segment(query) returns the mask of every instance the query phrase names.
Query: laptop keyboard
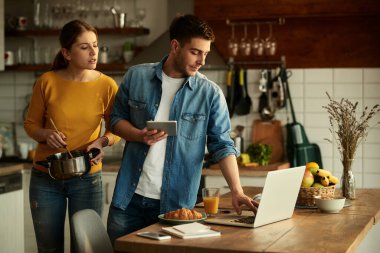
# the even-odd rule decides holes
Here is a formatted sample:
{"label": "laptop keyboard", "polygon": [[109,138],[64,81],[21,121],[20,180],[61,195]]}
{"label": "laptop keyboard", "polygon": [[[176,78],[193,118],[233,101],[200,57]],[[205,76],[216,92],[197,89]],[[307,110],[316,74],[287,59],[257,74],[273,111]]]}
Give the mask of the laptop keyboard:
{"label": "laptop keyboard", "polygon": [[249,224],[253,224],[255,219],[255,216],[247,216],[249,217],[244,217],[237,219],[234,220],[234,222]]}

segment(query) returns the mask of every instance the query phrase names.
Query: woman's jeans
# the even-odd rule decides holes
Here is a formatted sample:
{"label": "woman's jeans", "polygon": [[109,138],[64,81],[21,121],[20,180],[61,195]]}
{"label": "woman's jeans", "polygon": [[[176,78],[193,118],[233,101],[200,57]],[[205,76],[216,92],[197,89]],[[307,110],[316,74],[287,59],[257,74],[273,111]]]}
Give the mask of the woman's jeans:
{"label": "woman's jeans", "polygon": [[[84,209],[93,209],[101,216],[103,207],[102,184],[101,172],[95,173],[60,181],[52,179],[48,174],[33,168],[31,174],[29,198],[34,227],[37,243],[39,253],[52,252],[64,253],[64,231],[67,205],[70,222],[73,214],[78,211]],[[74,252],[73,243],[71,243],[71,252]],[[71,242],[73,241],[71,236]]]}
{"label": "woman's jeans", "polygon": [[160,200],[148,198],[135,193],[132,198],[125,211],[111,205],[110,207],[107,224],[107,231],[113,245],[117,238],[140,229],[155,223],[159,221],[158,216],[160,212]]}

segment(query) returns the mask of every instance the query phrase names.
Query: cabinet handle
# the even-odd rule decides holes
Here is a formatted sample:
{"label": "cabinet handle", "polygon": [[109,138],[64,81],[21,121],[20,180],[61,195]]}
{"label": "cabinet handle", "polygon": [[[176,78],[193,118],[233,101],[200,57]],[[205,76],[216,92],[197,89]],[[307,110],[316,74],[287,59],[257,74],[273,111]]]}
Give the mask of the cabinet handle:
{"label": "cabinet handle", "polygon": [[105,185],[105,204],[108,204],[106,205],[110,204],[108,191],[109,187],[110,182],[109,184],[108,181]]}

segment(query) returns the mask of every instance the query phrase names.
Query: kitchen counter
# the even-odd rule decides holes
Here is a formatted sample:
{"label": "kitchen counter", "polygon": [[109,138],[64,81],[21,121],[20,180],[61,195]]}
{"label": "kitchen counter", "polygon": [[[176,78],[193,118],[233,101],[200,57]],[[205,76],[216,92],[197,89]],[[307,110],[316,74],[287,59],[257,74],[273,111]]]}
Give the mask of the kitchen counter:
{"label": "kitchen counter", "polygon": [[[191,239],[183,239],[173,238],[169,240],[159,241],[151,240],[139,237],[135,233],[145,231],[158,231],[167,224],[157,223],[128,235],[123,236],[117,239],[115,245],[115,250],[119,252],[127,252],[136,253],[140,252],[173,253],[177,252],[198,253],[245,252],[332,252],[355,252],[359,245],[380,218],[380,189],[357,189],[357,199],[352,201],[352,205],[343,209],[339,214],[330,214],[322,213],[317,209],[296,209],[293,218],[253,229],[228,226],[211,225],[212,229],[222,231],[222,235],[218,237]],[[244,187],[245,193],[252,196],[262,191],[261,187]],[[229,193],[222,196],[221,205],[225,208],[232,208]]]}
{"label": "kitchen counter", "polygon": [[[289,163],[285,162],[283,163],[278,163],[266,166],[261,166],[249,168],[245,167],[239,167],[239,172],[240,176],[263,177],[267,175],[268,171],[273,170],[289,168]],[[0,162],[0,176],[13,173],[18,171],[22,171],[24,169],[32,169],[32,162],[18,163],[14,163]],[[121,160],[121,158],[106,158],[103,162],[103,172],[113,172],[117,173],[119,171]],[[209,168],[202,169],[202,176],[222,176],[221,172],[217,165],[214,165]]]}
{"label": "kitchen counter", "polygon": [[[21,173],[24,168],[25,170],[25,167],[28,167],[27,164],[19,163],[0,163],[0,176],[3,176],[20,172]],[[30,166],[31,168],[31,163]]]}

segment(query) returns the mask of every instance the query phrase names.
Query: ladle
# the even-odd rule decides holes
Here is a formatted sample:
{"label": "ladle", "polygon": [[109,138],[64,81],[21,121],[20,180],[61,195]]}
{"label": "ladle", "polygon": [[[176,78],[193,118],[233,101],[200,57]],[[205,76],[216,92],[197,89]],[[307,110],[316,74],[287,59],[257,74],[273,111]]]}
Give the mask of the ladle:
{"label": "ladle", "polygon": [[[56,126],[53,120],[51,119],[53,118],[50,118],[50,122],[51,122],[55,130],[59,133],[59,131]],[[65,148],[67,151],[71,159],[72,157],[73,159],[73,156],[67,146],[66,144]]]}

